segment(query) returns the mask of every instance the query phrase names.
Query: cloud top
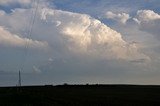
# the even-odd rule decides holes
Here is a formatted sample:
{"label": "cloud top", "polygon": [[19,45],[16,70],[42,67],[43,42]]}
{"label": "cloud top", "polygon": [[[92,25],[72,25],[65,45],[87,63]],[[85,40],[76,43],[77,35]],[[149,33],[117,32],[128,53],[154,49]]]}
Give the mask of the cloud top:
{"label": "cloud top", "polygon": [[128,43],[124,40],[123,39],[121,34],[105,25],[100,21],[89,16],[90,15],[75,13],[58,10],[43,8],[41,14],[41,19],[47,22],[52,23],[58,22],[61,24],[58,24],[59,35],[56,35],[62,37],[67,48],[71,51],[78,53],[92,54],[101,57],[109,59],[113,58],[118,59],[123,59],[128,60],[128,59],[132,60],[140,58],[147,58],[144,54],[139,52],[138,49],[137,45],[132,44]]}
{"label": "cloud top", "polygon": [[144,23],[148,22],[160,19],[160,15],[151,10],[139,10],[138,9],[136,18],[132,18],[135,19],[133,20],[140,24],[140,23],[144,22],[142,23],[146,22]]}
{"label": "cloud top", "polygon": [[105,18],[110,19],[112,19],[123,24],[125,24],[130,18],[129,14],[124,13],[120,13],[116,14],[110,11],[108,11],[107,13],[106,11]]}

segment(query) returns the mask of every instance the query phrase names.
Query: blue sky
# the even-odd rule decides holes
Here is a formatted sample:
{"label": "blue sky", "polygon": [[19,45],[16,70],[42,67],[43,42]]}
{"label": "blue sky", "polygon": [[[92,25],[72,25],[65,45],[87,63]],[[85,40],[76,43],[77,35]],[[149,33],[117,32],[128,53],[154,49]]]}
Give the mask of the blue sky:
{"label": "blue sky", "polygon": [[[0,76],[0,86],[17,85],[18,70],[22,71],[22,85],[47,84],[61,84],[65,83],[78,84],[93,83],[118,84],[160,84],[159,74],[160,75],[159,67],[160,61],[160,44],[159,42],[160,38],[159,34],[160,28],[160,0],[154,0],[151,1],[147,0],[85,0],[40,0],[39,2],[32,0],[7,0],[3,1],[0,1]],[[31,28],[34,14],[36,14],[34,24]],[[38,9],[36,10],[37,2],[38,4]],[[31,34],[28,30],[32,29]]]}
{"label": "blue sky", "polygon": [[[112,9],[114,9],[114,11],[118,11],[120,12],[122,11],[135,12],[140,9],[150,9],[155,11],[158,12],[160,11],[159,6],[160,1],[156,0],[149,1],[147,0],[136,0],[132,1],[128,0],[106,0],[108,1],[104,0],[80,0],[82,1],[76,0],[64,0],[60,1],[56,0],[54,2],[54,4],[57,9],[61,9],[63,10],[75,12],[82,13],[90,14],[91,15],[96,16],[96,15],[108,10],[109,12]],[[127,10],[122,10],[125,9]]]}

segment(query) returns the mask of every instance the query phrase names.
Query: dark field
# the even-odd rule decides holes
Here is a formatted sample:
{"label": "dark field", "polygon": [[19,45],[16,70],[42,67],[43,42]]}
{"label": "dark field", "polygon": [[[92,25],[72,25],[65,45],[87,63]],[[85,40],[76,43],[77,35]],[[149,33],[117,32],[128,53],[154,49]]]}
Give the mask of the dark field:
{"label": "dark field", "polygon": [[114,105],[121,106],[159,106],[160,104],[160,86],[146,86],[126,85],[69,85],[51,86],[47,85],[49,86],[36,86],[16,87],[1,87],[0,90],[0,106],[85,106],[83,105],[90,106],[116,106]]}

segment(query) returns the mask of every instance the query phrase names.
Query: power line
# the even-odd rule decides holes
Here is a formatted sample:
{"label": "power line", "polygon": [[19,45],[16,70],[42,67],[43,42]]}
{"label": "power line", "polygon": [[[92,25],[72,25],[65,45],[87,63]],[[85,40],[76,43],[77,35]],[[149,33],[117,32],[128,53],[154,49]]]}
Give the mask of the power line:
{"label": "power line", "polygon": [[[33,5],[35,5],[35,10],[34,8],[31,12],[31,19],[29,21],[29,25],[28,30],[25,30],[28,32],[26,33],[28,37],[26,38],[31,39],[33,30],[33,26],[34,26],[36,20],[37,12],[39,5],[39,0],[33,0]],[[26,40],[25,46],[24,49],[24,59],[23,57],[24,60],[20,66],[20,67],[21,72],[24,68],[25,63],[27,58],[29,46],[29,40]]]}
{"label": "power line", "polygon": [[[26,33],[28,37],[26,38],[31,39],[33,30],[33,27],[35,23],[36,19],[37,12],[39,5],[39,0],[33,0],[33,5],[35,5],[35,10],[33,7],[33,10],[31,12],[31,18],[29,20],[28,29],[26,24],[26,29],[25,29],[27,33]],[[23,57],[24,61],[21,62],[20,68],[18,76],[19,77],[18,80],[18,86],[21,86],[21,73],[24,69],[24,68],[26,61],[28,53],[29,44],[29,40],[26,40],[24,51],[24,59]]]}

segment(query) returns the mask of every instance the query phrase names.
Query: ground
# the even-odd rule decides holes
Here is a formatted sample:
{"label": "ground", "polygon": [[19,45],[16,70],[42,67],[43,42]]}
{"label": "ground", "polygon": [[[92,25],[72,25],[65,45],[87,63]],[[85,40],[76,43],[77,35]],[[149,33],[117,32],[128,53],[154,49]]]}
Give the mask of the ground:
{"label": "ground", "polygon": [[85,106],[83,105],[90,106],[111,106],[115,105],[120,106],[157,106],[160,102],[160,86],[134,85],[60,85],[58,86],[47,85],[43,86],[32,86],[12,87],[1,87],[0,90],[0,106]]}

